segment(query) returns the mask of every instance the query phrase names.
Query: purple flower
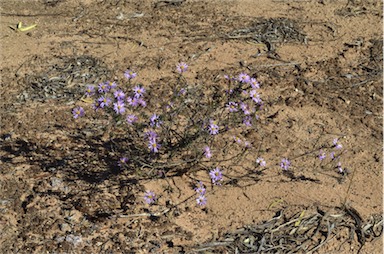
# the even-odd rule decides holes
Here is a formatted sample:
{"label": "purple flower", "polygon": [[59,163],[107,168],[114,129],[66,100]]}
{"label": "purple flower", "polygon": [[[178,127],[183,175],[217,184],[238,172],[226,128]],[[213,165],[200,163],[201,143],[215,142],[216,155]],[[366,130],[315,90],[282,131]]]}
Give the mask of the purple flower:
{"label": "purple flower", "polygon": [[85,112],[83,108],[79,106],[79,107],[74,108],[72,111],[73,117],[76,119],[80,117],[83,117],[85,114]]}
{"label": "purple flower", "polygon": [[331,152],[330,155],[330,157],[333,161],[335,158],[335,152]]}
{"label": "purple flower", "polygon": [[141,87],[143,86],[138,85],[133,88],[134,93],[134,97],[137,98],[138,98],[142,97],[145,92],[145,88]]}
{"label": "purple flower", "polygon": [[241,93],[243,97],[248,97],[249,96],[249,92],[246,90],[242,90],[242,93]]}
{"label": "purple flower", "polygon": [[109,90],[115,89],[117,86],[116,82],[112,82],[108,81],[107,84],[109,88]]}
{"label": "purple flower", "polygon": [[259,89],[260,87],[260,85],[255,78],[251,78],[249,83],[250,83],[252,88],[255,89]]}
{"label": "purple flower", "polygon": [[95,87],[92,85],[88,85],[86,89],[85,95],[86,94],[87,96],[91,96],[95,94]]}
{"label": "purple flower", "polygon": [[161,147],[160,144],[157,143],[156,139],[150,139],[149,141],[148,148],[149,148],[151,152],[156,153],[158,153],[158,149]]}
{"label": "purple flower", "polygon": [[182,73],[186,72],[188,68],[188,65],[186,63],[182,62],[181,62],[179,63],[178,63],[176,67],[177,67],[177,72]]}
{"label": "purple flower", "polygon": [[233,94],[233,89],[228,89],[230,90],[225,90],[225,92],[228,96],[229,95]]}
{"label": "purple flower", "polygon": [[238,104],[234,102],[229,102],[227,105],[228,110],[229,108],[229,112],[236,112],[238,111],[237,106],[238,108]]}
{"label": "purple flower", "polygon": [[138,118],[133,114],[128,114],[126,118],[127,123],[130,125],[133,125],[136,121],[137,123]]}
{"label": "purple flower", "polygon": [[206,158],[211,158],[212,156],[211,151],[209,146],[206,146],[204,149],[204,154]]}
{"label": "purple flower", "polygon": [[160,127],[162,123],[162,122],[156,114],[153,114],[150,119],[150,126],[153,127]]}
{"label": "purple flower", "polygon": [[136,101],[137,99],[137,104],[143,107],[146,107],[147,103],[146,105],[146,101],[141,98],[137,98]]}
{"label": "purple flower", "polygon": [[242,142],[242,141],[239,137],[235,136],[233,136],[234,140],[237,144],[241,144]]}
{"label": "purple flower", "polygon": [[223,176],[221,171],[217,166],[216,168],[210,171],[209,174],[211,178],[213,184],[218,185],[220,185],[220,181],[222,181]]}
{"label": "purple flower", "polygon": [[250,81],[250,77],[249,75],[244,73],[240,73],[238,77],[238,81],[242,83],[248,83]]}
{"label": "purple flower", "polygon": [[114,96],[117,100],[121,101],[119,100],[124,100],[125,96],[125,94],[122,90],[118,90],[114,92]]}
{"label": "purple flower", "polygon": [[130,70],[126,70],[124,73],[125,78],[129,80],[130,80],[136,77],[137,75],[134,71]]}
{"label": "purple flower", "polygon": [[174,109],[174,103],[172,102],[168,102],[166,106],[167,111]]}
{"label": "purple flower", "polygon": [[180,96],[184,96],[186,94],[187,90],[185,88],[181,88],[178,94]]}
{"label": "purple flower", "polygon": [[280,167],[284,170],[288,170],[290,166],[291,163],[288,159],[284,158],[283,158],[280,164]]}
{"label": "purple flower", "polygon": [[97,98],[93,104],[92,103],[92,108],[97,111],[97,110],[101,108],[100,103],[98,99]]}
{"label": "purple flower", "polygon": [[243,120],[243,124],[249,127],[252,126],[252,117],[250,116],[245,116]]}
{"label": "purple flower", "polygon": [[143,107],[146,107],[146,103],[142,98],[138,98],[134,97],[135,98],[129,97],[127,98],[127,102],[130,106],[135,107],[139,106],[139,105]]}
{"label": "purple flower", "polygon": [[261,104],[262,102],[262,101],[258,92],[254,89],[252,90],[251,90],[249,94],[253,101],[257,104]]}
{"label": "purple flower", "polygon": [[125,105],[123,101],[117,101],[117,102],[112,105],[114,105],[114,109],[117,114],[123,114],[125,111]]}
{"label": "purple flower", "polygon": [[145,134],[146,137],[150,140],[156,140],[157,138],[157,133],[151,130],[149,132],[148,130]]}
{"label": "purple flower", "polygon": [[320,150],[319,157],[320,161],[324,160],[326,157],[326,153],[322,150]]}
{"label": "purple flower", "polygon": [[149,204],[153,204],[156,200],[156,194],[152,191],[147,190],[144,196],[144,199],[145,203]]}
{"label": "purple flower", "polygon": [[198,194],[200,196],[204,196],[206,192],[206,190],[202,182],[200,181],[199,180],[197,188],[195,188],[195,190]]}
{"label": "purple flower", "polygon": [[253,108],[252,111],[250,108],[246,103],[242,102],[240,103],[240,107],[245,115],[249,115],[253,112]]}
{"label": "purple flower", "polygon": [[198,199],[197,197],[196,201],[199,206],[205,206],[207,202],[207,200],[205,196],[198,196]]}
{"label": "purple flower", "polygon": [[341,175],[344,171],[342,167],[341,168],[341,163],[339,162],[337,166],[338,170],[338,171]]}
{"label": "purple flower", "polygon": [[127,164],[128,160],[128,158],[127,157],[123,157],[119,159],[118,167],[119,165],[119,167],[123,167]]}
{"label": "purple flower", "polygon": [[342,147],[342,145],[340,144],[338,144],[338,138],[335,138],[333,141],[333,145],[334,145],[336,149],[341,149]]}
{"label": "purple flower", "polygon": [[333,139],[333,145],[336,146],[338,141],[338,138],[334,138],[336,139]]}
{"label": "purple flower", "polygon": [[98,86],[98,92],[101,93],[107,93],[109,90],[108,82],[102,82],[104,83],[100,83]]}
{"label": "purple flower", "polygon": [[107,97],[103,96],[99,98],[97,102],[98,102],[100,108],[104,108],[105,106],[109,106],[110,102],[111,104],[111,99]]}
{"label": "purple flower", "polygon": [[208,130],[211,135],[215,135],[219,133],[219,128],[215,121],[211,120],[210,119],[210,123],[208,127]]}
{"label": "purple flower", "polygon": [[266,165],[266,163],[264,159],[260,157],[256,159],[256,163],[260,165],[261,167],[265,167]]}

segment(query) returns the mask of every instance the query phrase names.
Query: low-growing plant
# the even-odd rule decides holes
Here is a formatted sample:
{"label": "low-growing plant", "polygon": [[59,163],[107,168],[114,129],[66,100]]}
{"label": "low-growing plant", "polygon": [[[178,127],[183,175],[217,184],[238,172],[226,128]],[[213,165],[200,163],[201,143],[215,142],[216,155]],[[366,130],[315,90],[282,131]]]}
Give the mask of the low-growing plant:
{"label": "low-growing plant", "polygon": [[[246,155],[255,144],[245,139],[244,134],[251,130],[257,129],[258,114],[263,107],[263,102],[260,95],[260,84],[256,79],[243,72],[234,77],[225,75],[220,85],[207,85],[195,82],[191,83],[184,77],[184,73],[188,71],[188,64],[181,62],[176,67],[176,79],[170,79],[168,84],[159,89],[154,85],[146,85],[135,82],[137,75],[133,70],[127,70],[124,74],[125,80],[121,82],[104,81],[97,86],[91,85],[87,86],[85,93],[87,100],[93,100],[92,107],[96,112],[108,117],[111,126],[125,137],[125,144],[119,144],[121,153],[120,158],[116,163],[123,169],[131,170],[139,175],[150,178],[175,176],[185,174],[193,170],[205,170],[210,177],[213,185],[221,185],[225,177],[226,167],[221,163],[233,160],[240,165],[242,160],[246,160]],[[205,205],[207,201],[203,184],[199,182],[196,191],[198,196],[196,200],[198,205]],[[156,193],[149,191],[144,194],[144,201],[148,204],[153,204],[156,200]],[[85,116],[85,110],[81,107],[75,107],[72,112],[75,119]],[[283,158],[280,164],[280,170],[287,171],[291,166],[291,160]],[[255,167],[265,169],[267,163],[261,156],[255,160]],[[327,157],[323,148],[319,153],[319,158],[322,164]],[[332,148],[338,152],[342,147],[335,138]],[[334,161],[340,157],[333,150],[329,155]],[[337,168],[342,171],[340,163]]]}

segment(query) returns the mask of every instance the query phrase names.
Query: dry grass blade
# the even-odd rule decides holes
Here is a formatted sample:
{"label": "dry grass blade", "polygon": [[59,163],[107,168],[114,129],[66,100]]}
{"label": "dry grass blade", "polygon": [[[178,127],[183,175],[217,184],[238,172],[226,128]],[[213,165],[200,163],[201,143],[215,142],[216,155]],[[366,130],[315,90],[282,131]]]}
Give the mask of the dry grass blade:
{"label": "dry grass blade", "polygon": [[266,222],[256,225],[250,225],[225,235],[223,240],[207,243],[194,249],[197,251],[208,250],[221,252],[226,251],[231,253],[237,251],[241,253],[314,253],[324,246],[337,236],[341,234],[343,229],[348,228],[351,234],[356,233],[360,244],[360,250],[368,239],[380,237],[383,231],[382,228],[383,221],[382,216],[372,216],[368,222],[364,224],[358,212],[353,207],[345,207],[339,211],[341,213],[335,214],[318,212],[304,216],[304,210],[288,218],[284,216],[282,210],[278,216]]}
{"label": "dry grass blade", "polygon": [[267,42],[272,44],[277,43],[288,43],[292,42],[305,43],[306,41],[306,36],[299,26],[297,22],[293,20],[285,18],[271,18],[269,19],[262,19],[253,23],[250,27],[246,28],[238,29],[228,34],[228,38],[235,39],[251,39],[257,41],[255,42],[263,43]]}

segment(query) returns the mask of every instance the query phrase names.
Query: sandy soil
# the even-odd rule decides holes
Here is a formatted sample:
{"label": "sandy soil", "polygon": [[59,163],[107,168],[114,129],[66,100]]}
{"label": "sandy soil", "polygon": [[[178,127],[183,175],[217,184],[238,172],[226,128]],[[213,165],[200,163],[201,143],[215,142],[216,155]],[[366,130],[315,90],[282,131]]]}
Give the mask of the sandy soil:
{"label": "sandy soil", "polygon": [[[241,236],[227,245],[213,247],[213,243],[222,242],[237,230],[271,220],[280,211],[286,220],[320,213],[341,214],[348,219],[348,225],[336,224],[332,239],[313,252],[318,253],[380,253],[382,249],[382,168],[383,164],[382,75],[383,58],[382,1],[330,1],[241,0],[227,1],[129,1],[111,0],[83,1],[65,0],[9,1],[1,0],[1,98],[0,253],[207,253],[235,253],[245,241]],[[255,127],[242,136],[252,144],[243,162],[228,161],[220,165],[224,170],[224,183],[220,186],[212,186],[206,169],[200,166],[186,170],[177,167],[162,178],[146,177],[136,171],[121,170],[115,165],[124,152],[111,128],[104,128],[106,119],[92,112],[90,104],[82,100],[86,85],[109,80],[122,81],[125,69],[134,69],[138,74],[137,81],[152,91],[153,102],[159,99],[167,84],[175,82],[175,67],[181,60],[189,64],[185,77],[191,85],[225,86],[224,75],[237,75],[243,71],[256,78],[261,84],[260,93],[265,104],[259,114],[260,118]],[[320,149],[339,152],[343,173],[339,173],[334,161],[320,163],[318,154]],[[207,206],[196,206],[194,187],[198,179],[203,181],[207,188]],[[151,207],[143,202],[144,190],[153,190],[158,196],[158,202]],[[70,111],[76,106],[82,106],[90,113],[84,118],[74,120]],[[281,29],[300,32],[276,38],[265,35]],[[293,166],[288,173],[279,167],[282,158],[289,158]],[[377,235],[361,229],[371,221],[380,229]],[[267,161],[267,168],[256,167],[255,161],[259,155]],[[261,31],[251,32],[258,24],[266,24],[263,38],[257,38]],[[37,24],[35,28],[25,31],[16,29],[19,22],[26,26]],[[331,143],[336,137],[343,148],[336,151]],[[311,239],[319,244],[324,237],[319,232]],[[213,147],[214,156],[222,153],[221,146]]]}

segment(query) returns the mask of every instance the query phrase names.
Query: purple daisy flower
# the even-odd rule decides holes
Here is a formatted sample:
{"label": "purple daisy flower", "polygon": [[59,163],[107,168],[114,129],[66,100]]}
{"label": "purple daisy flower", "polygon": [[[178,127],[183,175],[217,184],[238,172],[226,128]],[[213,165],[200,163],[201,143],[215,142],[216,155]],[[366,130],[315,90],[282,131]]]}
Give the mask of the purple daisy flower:
{"label": "purple daisy flower", "polygon": [[246,103],[242,102],[240,103],[240,107],[245,115],[249,115],[251,114],[253,110],[250,109],[250,108]]}
{"label": "purple daisy flower", "polygon": [[114,96],[117,100],[121,101],[119,100],[124,100],[125,96],[125,94],[122,90],[118,90],[114,92]]}
{"label": "purple daisy flower", "polygon": [[206,158],[211,158],[212,156],[211,151],[209,146],[206,146],[204,149],[204,154]]}
{"label": "purple daisy flower", "polygon": [[127,164],[128,160],[128,158],[127,157],[123,157],[119,159],[118,167],[119,165],[119,167],[123,167]]}
{"label": "purple daisy flower", "polygon": [[211,120],[210,119],[210,123],[208,127],[208,130],[211,135],[215,135],[219,133],[219,128],[215,121]]}
{"label": "purple daisy flower", "polygon": [[238,143],[236,144],[241,144],[242,142],[242,141],[239,137],[235,136],[233,136],[234,142]]}
{"label": "purple daisy flower", "polygon": [[142,98],[138,98],[134,97],[135,98],[128,97],[127,100],[128,104],[133,107],[137,107],[139,106],[146,107],[147,104],[146,103]]}
{"label": "purple daisy flower", "polygon": [[85,112],[83,108],[79,106],[79,107],[74,108],[72,111],[73,117],[76,119],[80,117],[83,117],[85,114]]}
{"label": "purple daisy flower", "polygon": [[180,96],[184,96],[187,92],[188,91],[184,88],[181,88],[178,94]]}
{"label": "purple daisy flower", "polygon": [[146,107],[147,104],[146,101],[141,98],[137,98],[137,104],[143,107]]}
{"label": "purple daisy flower", "polygon": [[221,171],[217,166],[216,168],[210,171],[209,174],[211,178],[213,184],[218,185],[220,185],[221,180],[222,182],[223,176]]}
{"label": "purple daisy flower", "polygon": [[266,161],[262,158],[260,157],[256,159],[256,163],[260,165],[261,167],[265,167],[266,165]]}
{"label": "purple daisy flower", "polygon": [[115,89],[117,87],[117,83],[116,82],[112,82],[108,81],[107,84],[109,88],[109,90]]}
{"label": "purple daisy flower", "polygon": [[320,150],[319,157],[320,161],[324,160],[326,157],[326,153],[322,150]]}
{"label": "purple daisy flower", "polygon": [[234,102],[229,102],[227,105],[227,107],[230,113],[231,112],[237,112],[238,110],[238,104]]}
{"label": "purple daisy flower", "polygon": [[145,88],[141,87],[143,86],[138,85],[133,88],[134,93],[134,97],[137,98],[138,98],[142,97],[145,92]]}
{"label": "purple daisy flower", "polygon": [[185,62],[182,62],[178,63],[176,67],[177,67],[177,72],[182,73],[186,72],[188,68],[188,66]]}
{"label": "purple daisy flower", "polygon": [[244,73],[240,73],[238,77],[238,81],[242,83],[248,83],[250,80],[250,76],[248,74]]}
{"label": "purple daisy flower", "polygon": [[249,127],[252,126],[252,117],[250,116],[245,116],[243,120],[243,124]]}
{"label": "purple daisy flower", "polygon": [[195,190],[198,194],[200,196],[204,196],[206,192],[206,189],[201,181],[199,181],[196,188],[195,189]]}
{"label": "purple daisy flower", "polygon": [[156,194],[152,191],[147,190],[145,194],[144,195],[144,199],[145,203],[150,204],[148,205],[155,203],[155,202],[157,198],[156,199]]}
{"label": "purple daisy flower", "polygon": [[136,77],[137,75],[134,71],[130,70],[126,70],[124,73],[125,78],[129,80],[130,80]]}
{"label": "purple daisy flower", "polygon": [[342,147],[342,145],[338,143],[338,138],[336,138],[333,140],[333,144],[336,149],[341,149]]}
{"label": "purple daisy flower", "polygon": [[96,101],[99,103],[99,107],[102,108],[104,108],[106,106],[108,107],[111,102],[111,99],[107,97],[103,96],[101,97]]}
{"label": "purple daisy flower", "polygon": [[199,206],[205,206],[207,202],[207,200],[205,196],[198,196],[198,199],[197,197],[196,201]]}
{"label": "purple daisy flower", "polygon": [[150,126],[152,127],[156,127],[156,128],[161,126],[162,122],[159,117],[158,115],[154,114],[153,114],[150,119]]}
{"label": "purple daisy flower", "polygon": [[259,89],[260,87],[260,85],[255,78],[251,78],[249,83],[250,83],[252,88],[255,89]]}
{"label": "purple daisy flower", "polygon": [[127,123],[130,125],[132,125],[138,121],[138,119],[136,115],[132,114],[128,114],[126,118]]}
{"label": "purple daisy flower", "polygon": [[109,90],[108,82],[102,82],[104,83],[100,83],[98,86],[98,92],[101,93],[107,93]]}
{"label": "purple daisy flower", "polygon": [[342,167],[341,166],[341,162],[339,162],[337,166],[338,170],[338,171],[341,175],[344,171]]}
{"label": "purple daisy flower", "polygon": [[150,140],[156,140],[157,138],[157,133],[151,130],[149,132],[148,130],[145,134],[146,137]]}
{"label": "purple daisy flower", "polygon": [[148,144],[148,148],[149,148],[151,152],[156,153],[158,153],[159,150],[157,150],[161,147],[160,144],[157,143],[156,139],[150,139]]}
{"label": "purple daisy flower", "polygon": [[280,164],[280,167],[284,170],[288,170],[291,164],[291,163],[288,159],[284,158],[283,158]]}
{"label": "purple daisy flower", "polygon": [[87,96],[91,96],[95,94],[95,87],[92,85],[88,85],[86,89],[85,95],[86,94]]}
{"label": "purple daisy flower", "polygon": [[123,114],[125,111],[125,105],[123,101],[117,101],[117,102],[112,105],[114,105],[114,109],[117,114]]}

